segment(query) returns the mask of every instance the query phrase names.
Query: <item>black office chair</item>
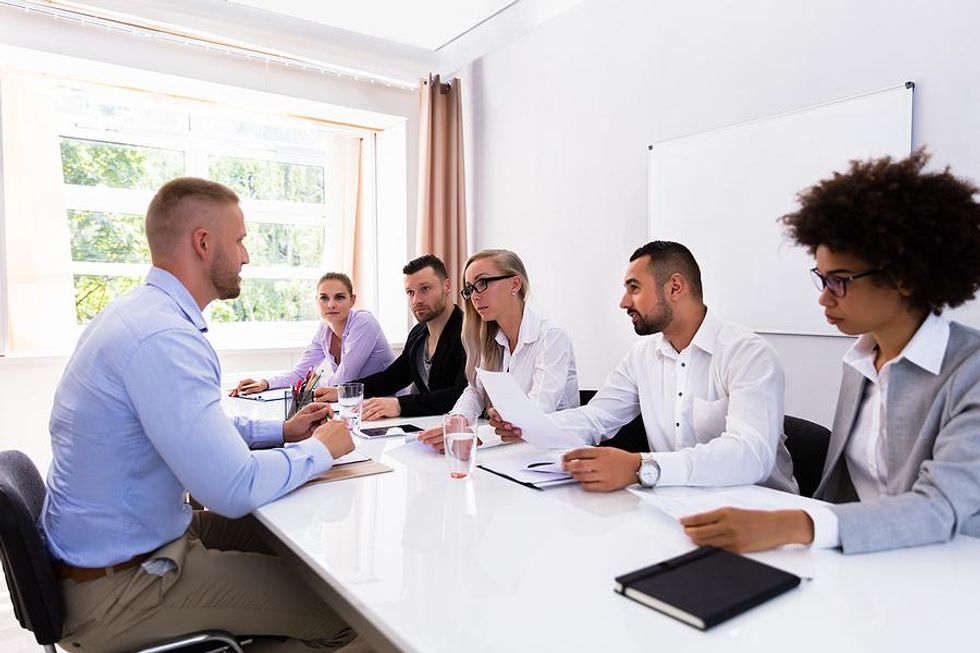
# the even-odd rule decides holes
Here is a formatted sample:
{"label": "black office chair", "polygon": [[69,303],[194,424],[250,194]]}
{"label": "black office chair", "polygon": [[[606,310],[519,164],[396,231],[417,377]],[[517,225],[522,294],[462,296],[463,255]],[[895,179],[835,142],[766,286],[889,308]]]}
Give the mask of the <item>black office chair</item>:
{"label": "black office chair", "polygon": [[[612,437],[601,442],[599,446],[607,446],[622,449],[634,453],[649,452],[649,442],[647,438],[641,415],[639,415],[630,422],[625,425]],[[580,390],[580,404],[585,405],[596,394],[597,390]]]}
{"label": "black office chair", "polygon": [[784,420],[785,443],[793,461],[793,473],[798,483],[801,495],[812,497],[819,484],[826,458],[830,437],[830,431],[821,425],[796,417],[785,415]]}
{"label": "black office chair", "polygon": [[[23,628],[32,631],[37,641],[48,653],[55,653],[54,644],[61,640],[64,614],[61,596],[51,560],[36,525],[42,506],[46,490],[42,479],[32,461],[20,451],[2,451],[0,455],[0,548],[3,570],[16,617]],[[216,630],[198,632],[182,636],[141,649],[138,653],[198,653],[227,651],[237,653],[243,653],[241,643],[228,633]]]}

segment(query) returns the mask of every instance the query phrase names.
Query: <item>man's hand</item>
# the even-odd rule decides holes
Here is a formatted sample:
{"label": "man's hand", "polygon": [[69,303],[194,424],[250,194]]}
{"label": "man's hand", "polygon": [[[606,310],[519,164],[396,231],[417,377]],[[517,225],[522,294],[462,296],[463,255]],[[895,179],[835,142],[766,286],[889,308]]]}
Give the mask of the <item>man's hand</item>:
{"label": "man's hand", "polygon": [[338,397],[338,391],[337,387],[331,386],[326,386],[324,387],[319,387],[314,390],[314,399],[317,401],[332,403],[336,402]]}
{"label": "man's hand", "polygon": [[522,439],[522,430],[503,420],[499,413],[494,407],[489,407],[487,412],[489,423],[495,430],[495,432],[506,445],[515,442],[524,440]]}
{"label": "man's hand", "polygon": [[396,397],[375,397],[364,400],[362,404],[362,421],[367,421],[380,419],[388,417],[398,417],[401,413],[400,403]]}
{"label": "man's hand", "polygon": [[736,552],[749,552],[766,550],[790,543],[809,544],[814,540],[813,521],[805,511],[799,510],[766,511],[741,509],[726,507],[717,510],[681,518],[680,523],[684,526],[685,532],[695,544],[702,546],[710,545]]}
{"label": "man's hand", "polygon": [[257,381],[250,378],[241,380],[236,387],[230,391],[229,396],[234,397],[241,395],[248,395],[253,394],[267,390],[269,387],[269,383],[264,380]]}
{"label": "man's hand", "polygon": [[421,432],[418,437],[419,442],[432,447],[437,451],[441,453],[445,451],[445,437],[443,425],[440,425]]}
{"label": "man's hand", "polygon": [[588,491],[612,491],[621,489],[637,482],[637,474],[641,461],[640,455],[611,447],[587,447],[566,452],[562,457],[562,466],[575,479],[581,482],[584,489]]}
{"label": "man's hand", "polygon": [[283,436],[284,442],[297,442],[310,437],[323,420],[330,419],[334,413],[327,403],[314,402],[305,406],[289,419],[283,422]]}
{"label": "man's hand", "polygon": [[335,460],[349,453],[354,450],[354,444],[349,431],[344,421],[340,420],[331,420],[316,428],[312,435],[315,438],[326,446]]}

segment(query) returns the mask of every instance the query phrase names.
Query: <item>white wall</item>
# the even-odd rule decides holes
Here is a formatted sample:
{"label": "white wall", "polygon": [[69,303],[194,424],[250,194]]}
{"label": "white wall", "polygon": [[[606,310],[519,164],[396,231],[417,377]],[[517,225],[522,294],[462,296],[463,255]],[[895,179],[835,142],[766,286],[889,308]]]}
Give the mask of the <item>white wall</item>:
{"label": "white wall", "polygon": [[[923,1],[911,0],[747,0],[674,2],[630,0],[587,0],[521,38],[462,69],[466,106],[468,191],[476,247],[505,246],[519,251],[529,268],[537,307],[567,327],[576,345],[582,387],[596,387],[636,338],[618,305],[622,272],[632,250],[646,241],[647,145],[661,140],[803,107],[911,80],[916,82],[914,144],[928,144],[938,165],[949,163],[956,173],[980,180],[980,45],[980,3],[970,0]],[[843,338],[771,336],[787,367],[787,412],[830,424],[838,385],[841,355],[850,342]],[[753,288],[733,271],[729,292],[750,293]]]}

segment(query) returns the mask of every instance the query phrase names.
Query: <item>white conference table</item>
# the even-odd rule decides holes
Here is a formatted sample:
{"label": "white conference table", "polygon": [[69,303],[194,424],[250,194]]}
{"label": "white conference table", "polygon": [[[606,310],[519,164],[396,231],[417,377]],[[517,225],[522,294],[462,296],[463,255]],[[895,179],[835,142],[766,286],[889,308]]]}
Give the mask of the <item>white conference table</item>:
{"label": "white conference table", "polygon": [[[614,577],[693,549],[677,522],[631,493],[586,494],[577,484],[536,491],[479,469],[466,481],[450,479],[444,457],[421,445],[398,438],[368,441],[357,438],[358,450],[393,468],[394,472],[303,487],[253,513],[267,531],[274,548],[379,651],[653,651],[904,651],[972,649],[980,583],[980,540],[962,536],[946,544],[852,556],[837,552],[788,548],[751,556],[814,580],[704,633],[614,593]],[[528,453],[523,444],[478,451],[477,464]],[[378,421],[369,426],[409,421],[424,427],[437,422],[438,417]]]}

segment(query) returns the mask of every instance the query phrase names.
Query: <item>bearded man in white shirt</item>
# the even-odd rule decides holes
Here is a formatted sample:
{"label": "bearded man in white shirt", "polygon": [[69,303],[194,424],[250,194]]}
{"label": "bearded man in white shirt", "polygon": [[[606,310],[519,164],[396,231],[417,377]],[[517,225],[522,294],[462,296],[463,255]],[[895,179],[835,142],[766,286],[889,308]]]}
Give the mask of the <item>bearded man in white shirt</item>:
{"label": "bearded man in white shirt", "polygon": [[[588,405],[551,414],[552,419],[575,440],[594,445],[615,435],[621,427],[641,414],[651,453],[633,453],[610,447],[583,447],[566,452],[562,466],[589,491],[614,491],[639,482],[642,486],[717,486],[759,484],[794,493],[798,492],[783,434],[784,371],[776,352],[763,338],[741,326],[727,322],[710,312],[703,302],[700,268],[687,246],[669,241],[653,241],[634,251],[626,271],[621,306],[630,316],[637,335],[647,336],[630,350]],[[505,422],[495,424],[504,442],[520,438],[520,430]]]}

